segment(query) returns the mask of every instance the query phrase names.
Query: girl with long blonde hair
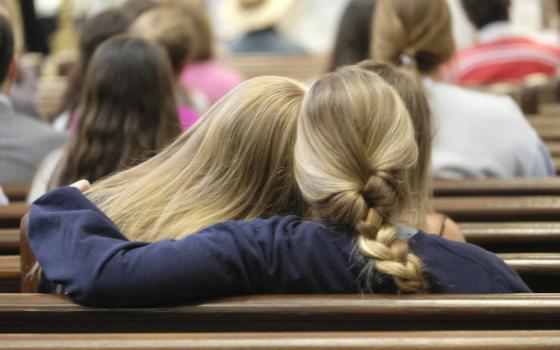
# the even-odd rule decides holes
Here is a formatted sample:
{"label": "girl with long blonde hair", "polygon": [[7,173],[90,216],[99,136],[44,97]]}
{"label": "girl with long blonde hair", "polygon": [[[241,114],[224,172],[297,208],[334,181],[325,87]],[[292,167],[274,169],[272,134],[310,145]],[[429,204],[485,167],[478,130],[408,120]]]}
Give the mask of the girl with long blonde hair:
{"label": "girl with long blonde hair", "polygon": [[[316,81],[306,95],[300,109],[294,155],[295,177],[304,197],[311,208],[315,221],[306,221],[294,216],[278,216],[263,220],[221,222],[178,241],[168,240],[146,243],[128,241],[114,224],[75,188],[70,187],[51,192],[36,202],[31,209],[29,233],[30,245],[44,269],[45,277],[79,302],[101,306],[137,306],[189,301],[195,299],[239,294],[306,293],[501,293],[530,291],[517,274],[494,255],[473,245],[445,240],[401,224],[411,203],[411,196],[406,179],[418,156],[413,127],[406,108],[395,90],[375,74],[353,66],[329,74]],[[167,180],[158,182],[160,188],[167,186]]]}
{"label": "girl with long blonde hair", "polygon": [[158,155],[141,165],[117,174],[95,184],[86,195],[104,211],[129,238],[134,240],[153,241],[168,238],[181,238],[218,222],[228,220],[248,220],[288,214],[305,215],[305,206],[293,177],[293,147],[296,135],[297,115],[306,89],[302,85],[290,79],[275,77],[260,77],[245,82],[213,106],[194,126]]}
{"label": "girl with long blonde hair", "polygon": [[435,213],[431,207],[430,202],[433,195],[432,187],[431,160],[433,133],[433,123],[431,111],[421,85],[410,72],[390,64],[372,60],[366,60],[359,63],[359,67],[378,74],[390,85],[396,89],[408,110],[412,121],[419,153],[418,160],[407,178],[413,199],[413,206],[406,213],[407,218],[406,222],[415,227],[423,228],[426,232],[437,234],[449,239],[465,242],[465,239],[458,226],[455,222],[443,214]]}

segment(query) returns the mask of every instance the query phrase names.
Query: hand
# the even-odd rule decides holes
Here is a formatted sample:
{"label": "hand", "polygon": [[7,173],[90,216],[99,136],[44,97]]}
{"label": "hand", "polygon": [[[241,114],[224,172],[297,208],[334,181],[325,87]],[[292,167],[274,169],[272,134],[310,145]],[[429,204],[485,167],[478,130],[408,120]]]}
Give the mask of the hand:
{"label": "hand", "polygon": [[79,190],[82,194],[83,193],[89,190],[91,185],[90,186],[90,182],[87,180],[83,179],[76,182],[71,185],[70,186],[75,188]]}

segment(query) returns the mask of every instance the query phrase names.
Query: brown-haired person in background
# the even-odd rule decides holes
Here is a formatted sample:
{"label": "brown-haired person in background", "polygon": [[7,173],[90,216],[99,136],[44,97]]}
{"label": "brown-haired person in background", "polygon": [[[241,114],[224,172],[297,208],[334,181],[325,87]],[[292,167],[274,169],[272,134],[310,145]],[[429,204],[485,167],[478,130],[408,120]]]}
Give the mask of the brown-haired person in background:
{"label": "brown-haired person in background", "polygon": [[94,182],[112,173],[135,165],[154,155],[178,136],[180,131],[174,95],[173,73],[167,56],[160,47],[138,38],[131,38],[127,36],[118,36],[101,45],[95,53],[87,69],[77,109],[80,115],[76,132],[66,146],[53,152],[45,159],[34,180],[28,201],[32,201],[49,189],[69,184],[78,179],[84,178]]}
{"label": "brown-haired person in background", "polygon": [[9,182],[21,182],[30,181],[39,163],[52,150],[61,146],[66,140],[66,135],[52,130],[49,126],[27,116],[15,113],[7,95],[16,77],[17,65],[14,54],[15,50],[14,39],[11,24],[7,18],[0,14],[0,183]]}
{"label": "brown-haired person in background", "polygon": [[359,67],[376,73],[397,90],[409,112],[415,131],[415,137],[418,147],[418,161],[412,168],[407,178],[413,200],[411,202],[413,206],[406,211],[406,223],[412,226],[422,228],[425,232],[437,234],[446,238],[464,242],[465,239],[458,226],[453,220],[440,213],[434,213],[430,205],[430,200],[433,194],[431,184],[431,159],[433,132],[433,122],[431,112],[421,84],[410,72],[396,67],[390,64],[370,60],[366,60],[359,63]]}
{"label": "brown-haired person in background", "polygon": [[78,49],[79,49],[78,61],[75,65],[71,74],[60,108],[60,114],[54,122],[57,129],[67,129],[72,123],[72,128],[75,128],[78,116],[77,112],[77,107],[84,83],[83,81],[91,59],[96,49],[105,41],[113,36],[127,32],[130,24],[128,17],[119,9],[110,9],[99,13],[87,20],[83,25],[80,30]]}
{"label": "brown-haired person in background", "polygon": [[370,57],[371,35],[371,31],[376,0],[351,0],[348,4],[340,20],[334,47],[331,53],[330,61],[328,70],[332,72],[339,67],[356,64]]}
{"label": "brown-haired person in background", "polygon": [[190,16],[195,25],[196,35],[196,46],[193,57],[193,62],[189,65],[188,69],[181,74],[180,81],[187,88],[202,93],[207,99],[210,105],[217,101],[238,85],[244,80],[243,76],[238,72],[221,64],[216,57],[216,51],[214,48],[214,35],[209,16],[204,6],[199,4],[192,4],[192,1],[176,0],[158,0],[164,4],[177,6],[181,8],[184,14]]}
{"label": "brown-haired person in background", "polygon": [[166,52],[171,62],[176,82],[175,87],[179,119],[183,131],[191,127],[199,119],[200,113],[194,107],[191,94],[179,81],[180,75],[186,70],[193,59],[196,46],[196,34],[195,25],[188,16],[174,6],[168,6],[162,5],[144,13],[133,22],[130,29],[131,34],[153,42],[161,46]]}
{"label": "brown-haired person in background", "polygon": [[549,76],[555,76],[560,65],[560,47],[553,46],[539,42],[515,31],[509,21],[510,0],[462,0],[462,5],[470,21],[478,30],[478,41],[474,46],[458,53],[448,67],[447,74],[450,81],[465,85],[486,85],[505,82],[519,84],[528,76],[539,73]]}
{"label": "brown-haired person in background", "polygon": [[554,166],[549,153],[544,144],[522,113],[520,109],[510,97],[486,94],[465,89],[441,82],[441,69],[451,59],[455,52],[451,26],[451,16],[446,0],[377,0],[373,25],[372,52],[373,58],[413,70],[421,77],[434,116],[435,128],[432,157],[432,172],[435,177],[456,179],[461,178],[509,178],[517,176],[538,177],[555,175]]}

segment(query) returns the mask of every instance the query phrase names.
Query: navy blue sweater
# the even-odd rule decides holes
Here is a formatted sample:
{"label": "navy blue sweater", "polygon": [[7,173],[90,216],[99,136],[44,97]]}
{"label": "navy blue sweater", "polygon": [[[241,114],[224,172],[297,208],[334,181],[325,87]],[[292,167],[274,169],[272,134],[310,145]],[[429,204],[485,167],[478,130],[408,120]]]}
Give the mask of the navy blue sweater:
{"label": "navy blue sweater", "polygon": [[[362,266],[353,254],[354,235],[335,231],[322,223],[305,221],[292,216],[242,222],[226,222],[214,225],[181,240],[166,240],[153,243],[130,242],[99,209],[74,188],[63,188],[46,194],[32,205],[29,224],[30,245],[43,269],[43,276],[51,283],[62,285],[63,292],[70,295],[78,302],[90,305],[124,307],[158,305],[190,301],[194,299],[244,294],[301,293],[359,293],[361,284],[359,277]],[[450,241],[418,231],[409,241],[410,247],[422,260],[433,293],[498,293],[531,292],[514,271],[493,254],[473,245]],[[394,282],[386,276],[379,275],[374,282],[374,292],[394,292]]]}

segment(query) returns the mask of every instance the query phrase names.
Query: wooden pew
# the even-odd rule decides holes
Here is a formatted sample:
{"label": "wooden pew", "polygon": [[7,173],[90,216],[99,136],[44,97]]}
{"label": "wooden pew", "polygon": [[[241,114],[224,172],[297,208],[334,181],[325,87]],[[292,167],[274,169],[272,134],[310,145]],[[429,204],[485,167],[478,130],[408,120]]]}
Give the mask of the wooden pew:
{"label": "wooden pew", "polygon": [[8,255],[17,254],[19,251],[19,229],[0,229],[0,255]]}
{"label": "wooden pew", "polygon": [[0,229],[13,228],[19,228],[21,218],[27,213],[28,209],[28,205],[25,203],[14,203],[7,205],[0,205]]}
{"label": "wooden pew", "polygon": [[558,158],[560,155],[560,142],[552,141],[548,142],[546,142],[546,145],[551,154],[553,158]]}
{"label": "wooden pew", "polygon": [[30,183],[2,183],[1,186],[8,199],[12,202],[22,202],[26,200],[30,187]]}
{"label": "wooden pew", "polygon": [[521,196],[525,195],[530,196],[556,196],[560,195],[560,177],[553,177],[549,178],[515,178],[511,179],[455,180],[444,180],[440,179],[434,180],[433,186],[434,190],[434,195],[439,197],[448,196]]}
{"label": "wooden pew", "polygon": [[259,76],[271,75],[283,76],[303,81],[316,78],[325,72],[327,64],[328,57],[321,55],[282,54],[281,54],[242,54],[225,57],[222,60],[224,64],[239,71],[247,78],[251,78]]}
{"label": "wooden pew", "polygon": [[131,350],[156,348],[161,350],[174,349],[240,350],[281,349],[289,350],[296,349],[318,350],[341,349],[370,350],[430,350],[437,349],[470,350],[508,350],[517,349],[548,350],[557,349],[560,342],[560,330],[537,330],[535,331],[424,331],[370,332],[299,332],[287,333],[283,332],[273,333],[268,332],[260,333],[166,333],[120,334],[116,333],[106,334],[0,334],[0,342],[4,350],[63,349],[67,350],[98,349],[108,349]]}
{"label": "wooden pew", "polygon": [[503,253],[498,255],[504,262],[517,271],[522,278],[533,291],[539,293],[560,292],[560,254],[556,253]]}
{"label": "wooden pew", "polygon": [[459,223],[460,228],[468,242],[475,244],[495,253],[518,252],[543,252],[556,253],[560,252],[560,222],[498,222],[494,223],[488,222],[482,223]]}
{"label": "wooden pew", "polygon": [[13,256],[0,256],[0,293],[10,293],[19,292],[20,288],[21,271],[20,264],[20,258],[17,254]]}
{"label": "wooden pew", "polygon": [[23,294],[0,294],[0,333],[52,333],[113,332],[241,332],[328,331],[469,330],[535,330],[560,329],[560,294],[461,295],[426,295],[418,296],[400,295],[300,295],[244,296],[199,302],[181,306],[165,308],[115,309],[89,308],[72,303],[66,296]]}
{"label": "wooden pew", "polygon": [[435,211],[446,214],[458,222],[493,222],[516,221],[554,221],[560,219],[560,196],[474,196],[470,197],[458,196],[450,196],[448,197],[437,197],[433,199],[432,204]]}

